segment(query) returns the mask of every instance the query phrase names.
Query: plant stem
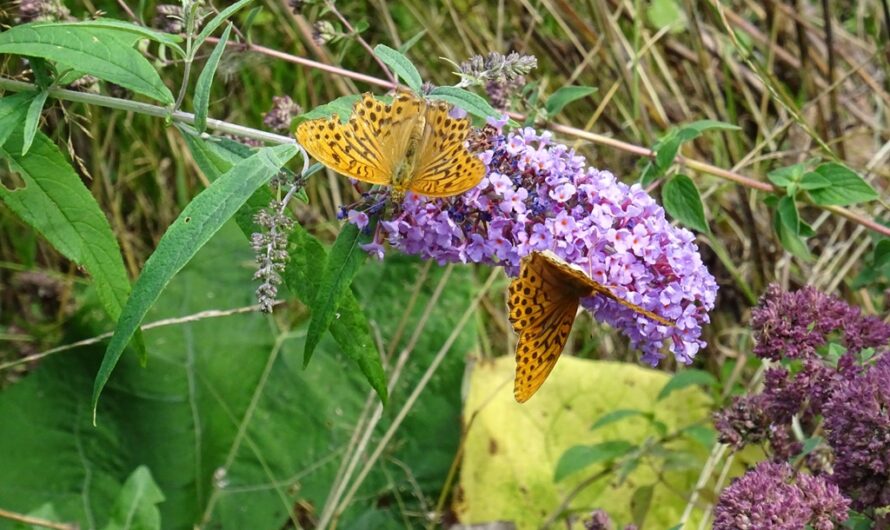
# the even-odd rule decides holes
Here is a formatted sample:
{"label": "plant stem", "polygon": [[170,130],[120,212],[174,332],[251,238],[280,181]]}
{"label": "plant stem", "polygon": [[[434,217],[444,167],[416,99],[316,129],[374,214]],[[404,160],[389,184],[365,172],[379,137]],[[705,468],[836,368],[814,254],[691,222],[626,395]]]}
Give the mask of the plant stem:
{"label": "plant stem", "polygon": [[[172,111],[167,108],[130,100],[101,95],[56,88],[49,88],[49,95],[57,99],[94,105],[114,109],[134,112],[162,118],[167,118],[179,123],[193,124],[195,119],[194,114],[178,111]],[[282,144],[294,143],[296,139],[219,120],[207,118],[207,128],[241,137],[253,139],[269,143]],[[7,78],[0,77],[0,88],[16,92],[23,91],[34,91],[38,89],[35,85]]]}

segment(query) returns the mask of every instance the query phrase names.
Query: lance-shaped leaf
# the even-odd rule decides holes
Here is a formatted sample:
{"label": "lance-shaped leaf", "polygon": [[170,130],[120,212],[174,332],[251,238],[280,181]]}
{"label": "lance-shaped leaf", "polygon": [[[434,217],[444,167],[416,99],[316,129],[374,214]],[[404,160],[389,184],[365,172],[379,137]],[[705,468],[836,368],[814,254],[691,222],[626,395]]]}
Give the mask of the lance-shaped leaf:
{"label": "lance-shaped leaf", "polygon": [[166,104],[173,103],[172,93],[164,84],[156,71],[145,57],[131,46],[133,33],[108,28],[102,29],[66,24],[37,24],[16,26],[0,34],[0,53],[14,54],[47,59],[65,67],[95,76],[100,79],[111,82]]}
{"label": "lance-shaped leaf", "polygon": [[235,213],[259,187],[268,182],[298,150],[295,145],[290,144],[262,149],[252,156],[238,163],[192,200],[170,227],[161,239],[154,253],[149,257],[117,324],[115,331],[107,348],[94,384],[92,406],[94,423],[98,399],[122,353],[147,312],[173,277],[197,252]]}

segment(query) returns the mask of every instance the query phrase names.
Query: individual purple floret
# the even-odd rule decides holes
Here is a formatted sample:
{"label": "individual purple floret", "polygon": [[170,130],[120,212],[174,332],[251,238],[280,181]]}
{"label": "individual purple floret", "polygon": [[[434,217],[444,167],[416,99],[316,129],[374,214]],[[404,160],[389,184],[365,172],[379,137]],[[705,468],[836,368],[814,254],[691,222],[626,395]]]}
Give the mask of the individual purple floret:
{"label": "individual purple floret", "polygon": [[838,487],[821,476],[797,475],[788,463],[762,462],[723,490],[714,511],[713,530],[803,530],[809,526],[815,530],[832,530],[842,528],[842,522],[846,520],[849,501],[840,492]]}
{"label": "individual purple floret", "polygon": [[847,495],[854,499],[854,507],[858,509],[875,508],[890,505],[890,353],[885,353],[865,372],[836,384],[834,393],[824,408],[825,427],[828,441],[835,453],[834,472],[833,479]]}
{"label": "individual purple floret", "polygon": [[865,348],[886,344],[890,337],[890,326],[876,317],[862,315],[859,308],[851,306],[839,299],[825,294],[809,286],[794,292],[786,292],[776,285],[771,285],[761,299],[759,306],[752,313],[752,325],[757,343],[753,352],[760,357],[776,361],[782,358],[801,359],[815,357],[817,348],[826,344],[830,334],[837,333],[849,352],[856,353]]}
{"label": "individual purple floret", "polygon": [[[641,350],[645,361],[654,365],[663,357],[660,351],[666,338],[673,353],[682,363],[690,363],[704,343],[700,338],[702,324],[709,322],[708,311],[713,308],[717,285],[703,264],[691,231],[670,225],[662,209],[639,185],[629,186],[618,181],[612,173],[586,166],[586,160],[564,145],[552,141],[549,131],[539,134],[530,127],[504,135],[499,134],[501,124],[480,156],[487,166],[487,174],[477,187],[459,196],[437,200],[408,193],[393,217],[380,223],[382,233],[394,249],[440,262],[479,263],[504,266],[509,276],[517,275],[521,258],[535,251],[549,250],[586,271],[595,280],[610,288],[616,295],[677,323],[672,327],[664,326],[604,297],[583,298],[582,303],[599,320],[614,326],[630,338],[631,346]],[[379,255],[379,246],[371,249]]]}

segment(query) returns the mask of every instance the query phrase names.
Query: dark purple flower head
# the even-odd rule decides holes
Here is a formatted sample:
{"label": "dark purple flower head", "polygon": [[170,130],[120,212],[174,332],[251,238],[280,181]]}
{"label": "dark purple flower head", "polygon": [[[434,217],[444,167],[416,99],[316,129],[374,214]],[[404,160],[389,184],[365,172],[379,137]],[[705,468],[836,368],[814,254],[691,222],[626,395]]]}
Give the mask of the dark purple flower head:
{"label": "dark purple flower head", "polygon": [[263,121],[265,125],[275,130],[283,131],[288,130],[293,119],[302,112],[300,106],[292,100],[290,96],[285,95],[283,96],[273,96],[273,106],[265,115]]}
{"label": "dark purple flower head", "polygon": [[858,509],[873,508],[890,505],[890,353],[885,353],[866,372],[838,383],[835,392],[825,407],[824,413],[827,438],[835,453],[834,480],[848,496],[854,499],[854,507]]}
{"label": "dark purple flower head", "polygon": [[797,476],[789,464],[783,463],[762,462],[724,489],[715,508],[713,530],[804,530],[808,525],[815,530],[832,530],[842,528],[841,523],[846,519],[849,500],[843,497],[837,487],[823,478],[801,474]]}
{"label": "dark purple flower head", "polygon": [[607,513],[601,509],[597,509],[591,513],[590,519],[584,521],[584,526],[585,530],[613,530],[613,522]]}
{"label": "dark purple flower head", "polygon": [[859,309],[808,286],[794,292],[784,292],[776,285],[771,285],[761,299],[758,307],[752,313],[752,324],[757,342],[753,352],[760,357],[775,360],[783,358],[798,359],[816,357],[816,349],[826,344],[830,335],[837,332],[841,334],[841,341],[850,352],[856,353],[867,347],[876,347],[887,344],[890,339],[890,326],[875,317],[862,315]]}
{"label": "dark purple flower head", "polygon": [[731,406],[714,414],[714,424],[719,434],[719,442],[731,445],[736,449],[740,449],[748,444],[758,444],[768,439],[771,420],[766,411],[764,395],[736,397]]}
{"label": "dark purple flower head", "polygon": [[713,308],[717,285],[705,267],[690,231],[670,225],[662,209],[639,185],[628,186],[618,181],[613,174],[586,166],[586,161],[564,145],[552,141],[550,133],[526,128],[504,136],[498,132],[486,137],[487,148],[479,155],[487,167],[487,174],[477,187],[457,197],[434,199],[408,193],[394,217],[379,224],[391,246],[403,252],[442,262],[480,263],[503,266],[510,275],[517,274],[521,258],[535,251],[549,250],[586,271],[590,277],[612,290],[616,295],[676,323],[673,327],[664,326],[604,297],[584,298],[581,304],[599,320],[611,324],[630,338],[631,346],[642,350],[644,360],[655,365],[659,360],[664,342],[679,361],[689,363],[704,344],[700,339],[702,325],[709,322],[708,311]]}

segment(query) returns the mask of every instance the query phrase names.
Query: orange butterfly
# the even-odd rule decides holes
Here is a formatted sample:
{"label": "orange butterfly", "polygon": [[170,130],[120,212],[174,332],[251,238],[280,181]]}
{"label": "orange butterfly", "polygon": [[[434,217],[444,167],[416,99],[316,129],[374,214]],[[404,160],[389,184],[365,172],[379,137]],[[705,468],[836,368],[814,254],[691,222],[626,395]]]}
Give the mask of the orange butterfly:
{"label": "orange butterfly", "polygon": [[532,253],[522,259],[520,273],[510,284],[508,301],[509,317],[515,331],[519,336],[516,349],[516,370],[514,382],[514,397],[519,404],[527,401],[541,386],[554,367],[568,339],[581,298],[597,295],[603,295],[647,317],[665,325],[674,324],[655,314],[616,296],[605,286],[589,278],[582,269],[566,262],[550,251]]}
{"label": "orange butterfly", "polygon": [[367,93],[357,102],[347,123],[343,125],[337,116],[306,121],[298,126],[296,134],[298,141],[312,156],[331,169],[355,179],[377,185],[391,185],[399,198],[407,191],[433,197],[444,197],[460,194],[476,186],[484,176],[485,170],[484,164],[464,147],[470,128],[469,120],[449,117],[451,106],[441,101],[430,102],[404,91],[397,94],[388,106]]}

